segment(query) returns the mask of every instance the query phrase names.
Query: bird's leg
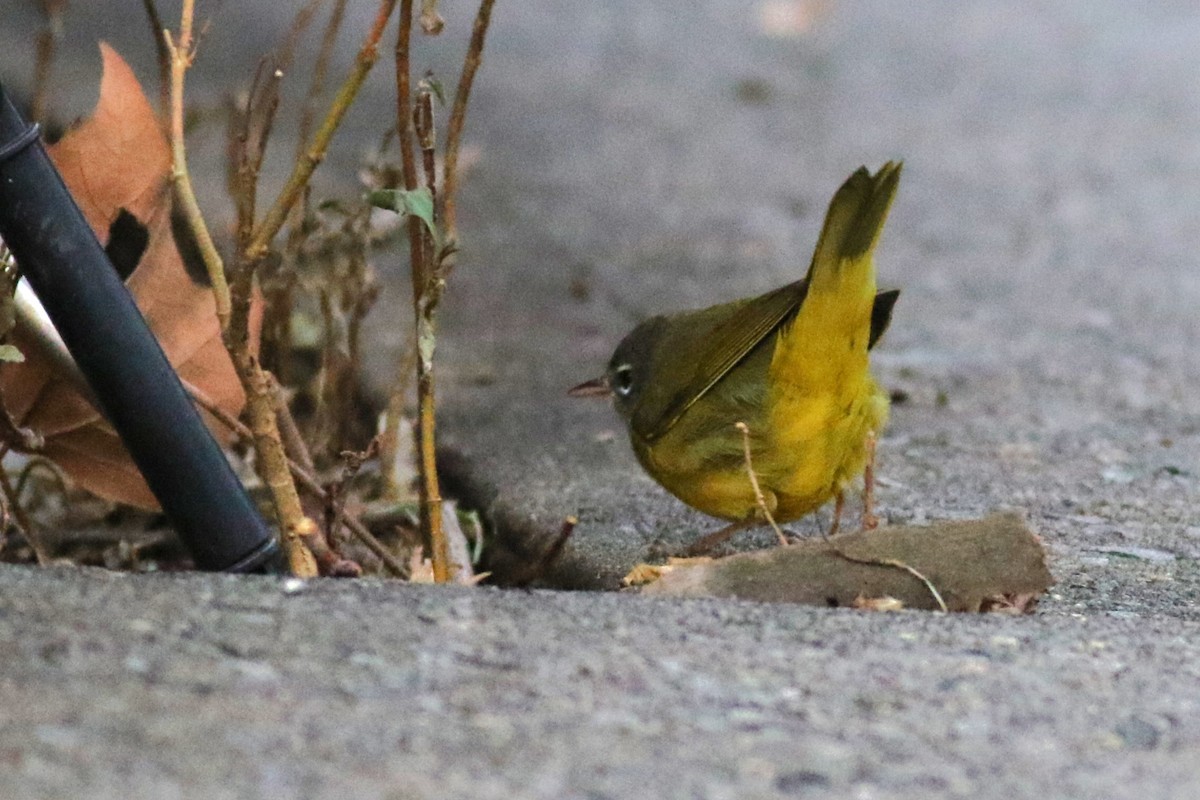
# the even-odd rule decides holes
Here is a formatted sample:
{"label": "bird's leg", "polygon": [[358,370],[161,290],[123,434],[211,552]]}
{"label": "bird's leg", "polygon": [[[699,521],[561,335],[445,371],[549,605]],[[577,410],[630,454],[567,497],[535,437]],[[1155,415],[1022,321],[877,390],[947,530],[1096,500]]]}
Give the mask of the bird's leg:
{"label": "bird's leg", "polygon": [[729,539],[735,534],[758,523],[757,517],[753,513],[745,519],[732,523],[710,534],[703,536],[695,541],[684,550],[684,556],[693,557],[705,555],[715,547]]}
{"label": "bird's leg", "polygon": [[845,496],[844,491],[839,489],[836,495],[835,505],[831,525],[829,531],[824,534],[824,538],[828,539],[834,536],[838,533],[840,526],[840,520],[844,509],[845,501]]}
{"label": "bird's leg", "polygon": [[866,442],[867,458],[864,474],[863,504],[862,525],[863,530],[874,530],[880,522],[873,511],[874,499],[875,469],[877,434],[873,431],[869,431]]}
{"label": "bird's leg", "polygon": [[742,436],[746,471],[753,493],[756,505],[743,520],[733,523],[692,543],[684,552],[689,557],[703,555],[741,530],[764,521],[768,523],[776,534],[780,544],[785,546],[790,543],[774,519],[773,510],[778,506],[778,499],[772,491],[762,489],[753,468],[749,425],[739,421],[734,424]]}

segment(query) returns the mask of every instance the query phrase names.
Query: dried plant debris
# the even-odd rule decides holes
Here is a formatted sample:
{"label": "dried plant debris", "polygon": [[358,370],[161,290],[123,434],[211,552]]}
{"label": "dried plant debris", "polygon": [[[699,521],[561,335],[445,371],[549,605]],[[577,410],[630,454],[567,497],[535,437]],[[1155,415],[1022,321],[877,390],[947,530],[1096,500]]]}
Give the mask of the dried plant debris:
{"label": "dried plant debris", "polygon": [[926,526],[895,526],[691,564],[674,564],[639,590],[649,595],[734,597],[753,600],[888,610],[901,608],[934,610],[944,606],[948,611],[1027,613],[1054,581],[1047,568],[1043,544],[1017,513],[1003,513],[978,520],[942,522]]}
{"label": "dried plant debris", "polygon": [[[221,340],[211,289],[188,274],[186,243],[178,241],[172,210],[170,151],[158,120],[132,71],[114,50],[102,44],[104,70],[98,103],[91,117],[67,133],[49,152],[97,237],[101,240],[169,359],[184,380],[199,388],[229,415],[238,415],[245,396]],[[148,510],[157,509],[157,503],[111,426],[78,389],[74,378],[64,373],[60,359],[47,350],[36,319],[22,319],[12,340],[25,356],[25,362],[4,364],[0,377],[5,403],[14,421],[44,438],[39,454],[52,460],[84,488],[102,497]],[[209,418],[210,427],[222,441],[229,442],[230,431]]]}

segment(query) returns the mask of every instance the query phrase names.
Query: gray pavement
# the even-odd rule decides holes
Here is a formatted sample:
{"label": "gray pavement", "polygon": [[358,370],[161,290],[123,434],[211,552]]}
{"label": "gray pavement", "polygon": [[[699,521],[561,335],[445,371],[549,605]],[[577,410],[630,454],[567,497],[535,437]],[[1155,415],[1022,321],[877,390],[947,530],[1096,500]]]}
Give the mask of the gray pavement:
{"label": "gray pavement", "polygon": [[612,594],[421,588],[392,583],[320,581],[291,590],[284,580],[195,575],[134,577],[94,571],[9,569],[0,572],[4,601],[0,622],[0,769],[6,798],[481,798],[882,798],[933,797],[1060,798],[1194,798],[1195,762],[1200,753],[1200,656],[1195,623],[1149,618],[956,618],[914,612],[888,615],[723,601],[663,601]]}
{"label": "gray pavement", "polygon": [[[500,3],[468,128],[480,155],[461,200],[462,260],[448,292],[440,359],[447,482],[495,526],[494,566],[511,574],[570,513],[582,521],[550,585],[607,588],[634,560],[712,529],[713,522],[685,509],[638,471],[611,409],[563,397],[564,388],[599,371],[616,341],[643,314],[737,298],[791,280],[805,268],[828,196],[855,166],[905,158],[905,177],[879,253],[880,281],[905,291],[875,363],[885,385],[907,393],[881,443],[881,511],[892,523],[979,516],[996,508],[1020,508],[1045,539],[1059,583],[1033,618],[884,615],[718,601],[654,601],[615,594],[447,590],[374,583],[316,583],[291,593],[280,580],[13,569],[0,571],[0,784],[11,797],[819,797],[1192,798],[1200,785],[1196,696],[1200,443],[1197,253],[1200,249],[1200,18],[1186,2],[830,2],[740,4],[624,1],[600,4]],[[202,98],[234,84],[283,23],[258,4],[224,4],[193,80]],[[62,74],[64,107],[87,108],[94,38],[109,38],[151,65],[133,1],[76,8]],[[381,72],[322,178],[322,191],[353,191],[348,175],[391,103]],[[381,258],[393,311],[375,315],[375,382],[383,384],[406,327],[403,279]],[[29,9],[7,0],[0,42],[0,76],[22,67]],[[785,24],[788,7],[816,14],[803,31]],[[448,36],[463,41],[466,11],[453,6]],[[220,203],[214,169],[206,203]]]}

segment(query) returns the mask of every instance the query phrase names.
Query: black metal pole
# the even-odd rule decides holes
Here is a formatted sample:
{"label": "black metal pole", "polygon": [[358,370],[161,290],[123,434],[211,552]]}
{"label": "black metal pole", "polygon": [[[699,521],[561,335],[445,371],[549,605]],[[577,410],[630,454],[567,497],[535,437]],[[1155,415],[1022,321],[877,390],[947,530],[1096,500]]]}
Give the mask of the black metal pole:
{"label": "black metal pole", "polygon": [[0,233],[117,432],[200,569],[245,572],[276,569],[279,561],[279,546],[185,392],[177,376],[40,143],[36,126],[29,126],[13,106],[0,83]]}

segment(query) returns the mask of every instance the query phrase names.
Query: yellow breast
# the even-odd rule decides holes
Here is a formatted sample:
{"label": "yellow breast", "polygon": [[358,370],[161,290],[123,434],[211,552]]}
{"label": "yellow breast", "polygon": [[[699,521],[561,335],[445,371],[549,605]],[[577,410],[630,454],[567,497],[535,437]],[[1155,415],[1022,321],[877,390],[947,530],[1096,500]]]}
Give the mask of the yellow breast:
{"label": "yellow breast", "polygon": [[[761,376],[730,375],[731,380],[755,379],[768,383],[758,407],[739,406],[730,400],[711,402],[688,411],[665,436],[651,444],[634,440],[634,450],[645,469],[671,493],[704,513],[727,520],[742,520],[757,512],[757,502],[746,469],[743,438],[733,425],[740,420],[751,428],[751,461],[771,512],[781,523],[798,519],[829,501],[865,468],[867,436],[887,423],[888,399],[869,374],[864,330],[862,346],[849,347],[849,333],[837,353],[811,337],[807,346],[798,346],[792,338],[805,329],[795,324],[777,336],[773,355],[763,360]],[[755,369],[753,362],[738,368]]]}

